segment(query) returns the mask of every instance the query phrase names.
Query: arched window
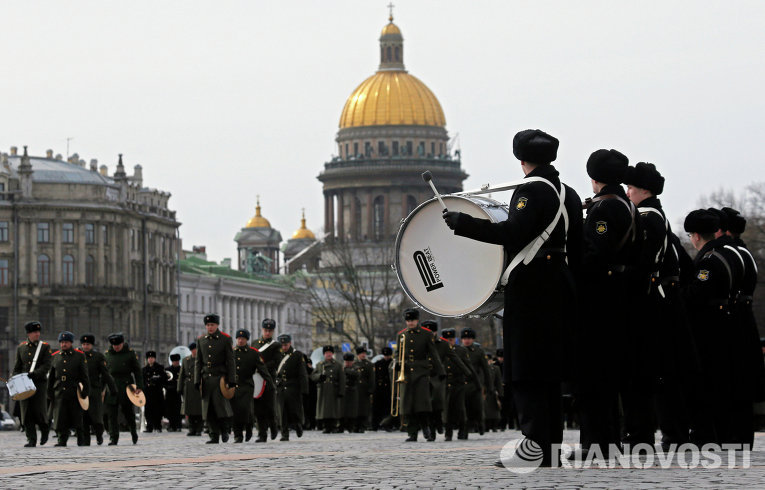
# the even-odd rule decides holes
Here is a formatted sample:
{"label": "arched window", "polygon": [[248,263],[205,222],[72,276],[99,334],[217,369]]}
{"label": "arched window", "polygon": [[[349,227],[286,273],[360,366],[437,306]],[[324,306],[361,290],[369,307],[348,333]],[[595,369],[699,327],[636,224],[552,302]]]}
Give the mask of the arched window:
{"label": "arched window", "polygon": [[104,284],[105,286],[109,286],[109,260],[108,256],[104,256]]}
{"label": "arched window", "polygon": [[379,241],[384,238],[384,200],[383,196],[379,196],[374,199],[373,206],[373,217],[374,221],[373,225],[374,233],[374,239]]}
{"label": "arched window", "polygon": [[392,59],[391,52],[391,48],[389,45],[386,49],[386,55],[387,53],[386,61],[390,62]]}
{"label": "arched window", "polygon": [[95,260],[92,255],[88,255],[86,259],[85,270],[85,285],[92,288],[95,284],[96,267]]}
{"label": "arched window", "polygon": [[395,61],[400,61],[400,51],[398,46],[397,45],[394,49],[395,57]]}
{"label": "arched window", "polygon": [[413,196],[408,194],[407,199],[407,216],[412,213],[412,212],[417,206],[417,199]]}
{"label": "arched window", "polygon": [[65,255],[63,258],[62,269],[62,280],[64,285],[74,285],[74,260],[73,256],[69,255]]}
{"label": "arched window", "polygon": [[37,279],[38,285],[42,287],[46,287],[50,285],[50,259],[46,254],[42,254],[38,256],[37,263]]}

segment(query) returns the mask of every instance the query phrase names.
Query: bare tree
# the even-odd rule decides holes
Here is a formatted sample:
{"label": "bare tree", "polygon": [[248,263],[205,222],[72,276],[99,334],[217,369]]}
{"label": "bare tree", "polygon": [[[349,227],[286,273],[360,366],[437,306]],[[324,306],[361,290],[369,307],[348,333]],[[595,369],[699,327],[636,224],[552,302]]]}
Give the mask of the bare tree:
{"label": "bare tree", "polygon": [[344,324],[351,318],[355,328],[336,328],[328,332],[337,334],[354,345],[360,345],[362,337],[366,339],[368,347],[374,350],[377,343],[395,337],[395,326],[400,318],[405,298],[400,284],[392,268],[394,249],[392,242],[352,242],[335,239],[325,243],[322,252],[322,266],[316,271],[305,275],[309,290],[315,318],[331,327]]}

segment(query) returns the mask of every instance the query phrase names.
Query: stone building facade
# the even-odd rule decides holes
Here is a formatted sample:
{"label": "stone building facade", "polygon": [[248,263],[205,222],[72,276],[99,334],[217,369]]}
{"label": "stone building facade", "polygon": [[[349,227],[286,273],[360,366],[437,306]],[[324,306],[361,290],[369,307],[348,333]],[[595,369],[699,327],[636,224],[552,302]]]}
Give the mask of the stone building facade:
{"label": "stone building facade", "polygon": [[87,332],[95,333],[98,349],[106,349],[106,337],[115,330],[124,332],[128,341],[140,352],[148,348],[166,352],[175,345],[178,332],[177,273],[177,253],[180,248],[176,213],[168,208],[169,193],[144,186],[141,165],[135,165],[133,175],[128,177],[120,154],[113,176],[93,159],[88,165],[76,155],[66,161],[49,150],[45,157],[28,156],[26,146],[21,154],[14,148],[0,155],[0,329],[5,329],[6,339],[14,343],[25,338],[23,324],[34,319],[43,322],[43,339],[54,341],[59,331],[70,330],[77,336]]}

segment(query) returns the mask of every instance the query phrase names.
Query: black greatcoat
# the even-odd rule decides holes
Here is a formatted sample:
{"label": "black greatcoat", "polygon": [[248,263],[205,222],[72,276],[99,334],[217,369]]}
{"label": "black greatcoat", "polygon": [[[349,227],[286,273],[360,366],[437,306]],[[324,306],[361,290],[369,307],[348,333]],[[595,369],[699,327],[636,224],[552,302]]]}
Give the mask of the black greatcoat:
{"label": "black greatcoat", "polygon": [[716,442],[720,441],[729,442],[731,435],[731,401],[732,397],[731,380],[733,379],[730,329],[729,298],[732,282],[728,268],[722,258],[714,253],[715,240],[705,244],[694,259],[695,269],[695,277],[682,291],[687,307],[689,322],[692,328],[702,366],[702,376],[707,381],[709,412],[713,418],[714,430],[717,434],[706,433],[699,436],[698,443]]}
{"label": "black greatcoat", "polygon": [[[506,360],[506,380],[511,381],[542,381],[555,382],[562,380],[563,346],[565,341],[564,322],[572,317],[570,310],[574,293],[572,276],[562,251],[567,242],[562,217],[535,259],[527,265],[519,265],[513,272],[505,288],[504,337]],[[503,245],[509,257],[513,257],[533,239],[540,235],[554,218],[559,206],[558,198],[547,184],[540,182],[531,182],[517,188],[511,197],[507,221],[497,223],[460,214],[455,234],[484,242]],[[582,222],[580,197],[567,185],[565,204],[569,221],[567,253],[574,269],[578,264]],[[561,186],[557,170],[551,165],[541,165],[526,176],[547,178],[558,190]]]}
{"label": "black greatcoat", "polygon": [[[563,215],[534,259],[526,265],[521,264],[514,269],[504,290],[504,314],[503,329],[504,349],[507,359],[505,366],[505,378],[517,405],[522,434],[540,444],[544,452],[543,462],[550,464],[553,460],[551,444],[561,442],[562,435],[560,383],[563,379],[564,347],[570,342],[569,333],[575,307],[574,276],[567,262],[566,251],[575,271],[578,267],[582,229],[581,201],[575,191],[566,185],[564,205],[568,219],[568,234]],[[463,213],[459,214],[455,234],[480,241],[502,245],[509,258],[513,257],[546,229],[554,219],[560,206],[558,197],[551,187],[543,182],[532,181],[517,187],[509,203],[508,217],[504,222],[497,223],[471,217]],[[553,165],[540,165],[525,177],[539,177],[547,180],[560,192],[562,184]]]}

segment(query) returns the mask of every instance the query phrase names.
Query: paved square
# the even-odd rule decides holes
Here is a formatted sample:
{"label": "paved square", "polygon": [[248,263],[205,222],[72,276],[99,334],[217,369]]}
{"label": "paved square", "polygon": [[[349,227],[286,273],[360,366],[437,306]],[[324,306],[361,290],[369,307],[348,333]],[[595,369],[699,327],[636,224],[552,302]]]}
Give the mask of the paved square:
{"label": "paved square", "polygon": [[[670,488],[733,487],[762,488],[765,484],[765,433],[758,433],[749,469],[685,469],[673,464],[669,470],[658,467],[643,469],[538,469],[528,474],[515,474],[506,469],[493,467],[502,447],[509,441],[521,436],[517,431],[490,433],[480,436],[471,434],[468,441],[444,442],[440,434],[436,442],[404,443],[404,433],[368,432],[364,434],[323,434],[311,431],[288,442],[281,442],[205,445],[206,437],[188,437],[183,433],[141,434],[137,446],[132,445],[128,434],[122,433],[119,446],[102,446],[54,448],[55,438],[45,446],[29,449],[23,448],[24,436],[17,432],[0,432],[0,487],[5,488],[226,488],[522,488]],[[577,431],[566,431],[565,442],[574,442],[579,439]]]}

